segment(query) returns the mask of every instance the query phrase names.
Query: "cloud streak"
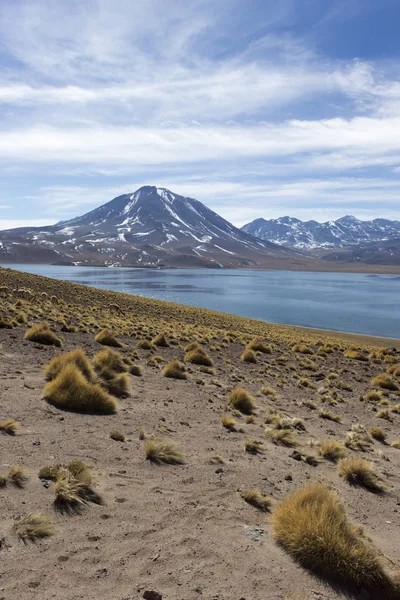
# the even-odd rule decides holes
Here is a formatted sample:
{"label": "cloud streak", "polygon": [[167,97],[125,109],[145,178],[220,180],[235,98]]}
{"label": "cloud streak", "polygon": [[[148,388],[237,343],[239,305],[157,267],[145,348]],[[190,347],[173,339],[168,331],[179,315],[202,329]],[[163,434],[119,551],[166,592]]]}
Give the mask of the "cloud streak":
{"label": "cloud streak", "polygon": [[[1,204],[13,206],[12,219],[24,208],[35,220],[39,210],[44,218],[73,216],[141,183],[155,183],[198,198],[222,210],[238,224],[257,216],[268,217],[290,212],[299,216],[318,211],[322,219],[339,216],[337,210],[357,210],[357,215],[394,215],[400,165],[400,86],[395,57],[385,61],[352,57],[346,60],[322,53],[312,38],[313,29],[320,34],[334,21],[357,19],[361,9],[360,1],[352,0],[347,14],[341,1],[329,0],[314,18],[312,3],[289,0],[280,2],[250,0],[246,8],[240,0],[169,0],[114,0],[14,1],[3,2],[0,8],[0,36],[3,41],[0,58],[0,163],[5,180],[0,193]],[[306,36],[298,24],[306,20],[309,24]],[[250,200],[245,209],[241,198]],[[376,10],[371,2],[367,12]]]}

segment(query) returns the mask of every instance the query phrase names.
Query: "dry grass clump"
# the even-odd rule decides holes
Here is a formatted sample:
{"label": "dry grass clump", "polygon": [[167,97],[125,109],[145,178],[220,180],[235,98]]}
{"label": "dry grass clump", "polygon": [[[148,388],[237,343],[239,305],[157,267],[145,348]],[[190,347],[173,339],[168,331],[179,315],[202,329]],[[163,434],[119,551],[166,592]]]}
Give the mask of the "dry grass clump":
{"label": "dry grass clump", "polygon": [[266,386],[261,389],[261,393],[267,397],[269,397],[274,400],[276,400],[278,395],[277,391],[271,387],[267,386]]}
{"label": "dry grass clump", "polygon": [[23,468],[15,465],[10,467],[7,476],[7,481],[16,486],[17,487],[22,488],[28,479]]}
{"label": "dry grass clump", "polygon": [[337,441],[331,440],[321,442],[321,443],[318,449],[319,454],[324,458],[333,462],[336,462],[344,457],[346,453],[344,445]]}
{"label": "dry grass clump", "polygon": [[293,352],[310,355],[314,354],[313,353],[312,349],[307,346],[306,344],[302,343],[298,344],[295,344],[292,348]]}
{"label": "dry grass clump", "polygon": [[396,391],[400,388],[398,386],[388,374],[384,373],[378,375],[371,381],[371,385],[374,387],[378,387],[392,391]]}
{"label": "dry grass clump", "polygon": [[15,435],[15,434],[19,428],[19,423],[15,420],[11,418],[9,418],[2,421],[0,421],[0,431],[1,431],[9,435]]}
{"label": "dry grass clump", "polygon": [[273,512],[271,522],[275,541],[303,567],[346,587],[366,588],[371,591],[392,592],[393,585],[380,563],[376,552],[366,541],[357,534],[357,530],[349,520],[336,492],[321,484],[310,484],[299,490],[281,502]]}
{"label": "dry grass clump", "polygon": [[119,398],[128,396],[130,392],[130,381],[129,377],[127,373],[123,373],[115,374],[112,370],[104,369],[98,374],[101,379],[99,383],[108,393]]}
{"label": "dry grass clump", "polygon": [[372,390],[368,392],[367,392],[365,396],[365,397],[367,401],[380,402],[383,398],[382,392],[378,390]]}
{"label": "dry grass clump", "polygon": [[240,357],[240,358],[243,362],[250,363],[257,363],[257,359],[256,355],[254,351],[250,349],[245,349],[242,353]]}
{"label": "dry grass clump", "polygon": [[185,360],[193,364],[202,365],[208,367],[213,367],[213,362],[209,355],[201,348],[197,348],[197,349],[190,351],[185,354]]}
{"label": "dry grass clump", "polygon": [[230,431],[236,431],[236,428],[237,424],[236,420],[228,415],[224,415],[221,419],[221,422],[223,426],[224,427]]}
{"label": "dry grass clump", "polygon": [[74,364],[82,373],[88,381],[95,381],[95,374],[91,364],[83,349],[78,348],[78,349],[59,355],[54,358],[46,365],[44,370],[46,379],[50,381],[56,378],[59,374],[67,365]]}
{"label": "dry grass clump", "polygon": [[266,434],[271,440],[275,445],[280,445],[288,447],[294,447],[298,445],[297,441],[291,430],[287,429],[278,429],[276,430],[267,428],[265,431]]}
{"label": "dry grass clump", "polygon": [[400,449],[400,440],[397,440],[393,442],[389,445],[392,447],[398,449]]}
{"label": "dry grass clump", "polygon": [[264,495],[257,489],[243,489],[241,493],[241,497],[249,504],[253,506],[259,510],[263,512],[268,512],[272,504],[272,498]]}
{"label": "dry grass clump", "polygon": [[249,440],[245,441],[244,446],[245,451],[251,454],[256,454],[263,453],[264,451],[264,445],[261,441],[255,440]]}
{"label": "dry grass clump", "polygon": [[397,377],[400,377],[400,363],[390,365],[387,369],[387,373],[391,374]]}
{"label": "dry grass clump", "polygon": [[28,330],[25,335],[25,339],[45,345],[53,345],[61,348],[61,339],[53,332],[51,330],[47,322],[41,322],[43,323],[36,324],[29,329]]}
{"label": "dry grass clump", "polygon": [[57,467],[57,470],[53,489],[55,497],[54,504],[56,509],[65,514],[72,514],[79,513],[88,503],[103,504],[103,500],[99,494],[93,489],[92,484],[93,483],[91,471],[82,461],[73,461],[66,467]]}
{"label": "dry grass clump", "polygon": [[186,369],[185,365],[178,360],[173,360],[173,361],[164,366],[162,370],[162,373],[164,377],[183,380],[187,379]]}
{"label": "dry grass clump", "polygon": [[29,541],[35,543],[38,539],[42,539],[53,535],[57,532],[52,525],[51,520],[47,517],[38,513],[31,513],[25,516],[15,519],[13,526],[13,530],[17,537],[25,543]]}
{"label": "dry grass clump", "polygon": [[354,350],[344,350],[343,355],[347,358],[348,358],[361,361],[368,361],[368,357],[365,356],[365,355],[358,351]]}
{"label": "dry grass clump", "polygon": [[146,339],[142,339],[137,342],[136,347],[140,349],[147,350],[152,350],[153,348],[153,343]]}
{"label": "dry grass clump", "polygon": [[247,344],[247,348],[253,351],[267,354],[271,354],[272,350],[271,346],[267,345],[263,339],[264,338],[256,338],[252,340]]}
{"label": "dry grass clump", "polygon": [[129,371],[133,376],[140,377],[143,375],[143,371],[141,366],[137,365],[132,365],[129,369]]}
{"label": "dry grass clump", "polygon": [[377,427],[374,426],[369,429],[368,432],[371,436],[371,437],[380,442],[385,442],[386,438],[386,434],[385,433],[381,428]]}
{"label": "dry grass clump", "polygon": [[101,373],[105,369],[106,369],[115,373],[123,373],[127,372],[129,368],[119,353],[109,348],[103,350],[96,355],[93,360],[93,365],[97,373]]}
{"label": "dry grass clump", "polygon": [[388,409],[383,409],[379,411],[378,411],[376,416],[383,419],[391,421],[391,415]]}
{"label": "dry grass clump", "polygon": [[159,347],[168,347],[169,345],[167,341],[166,336],[164,333],[160,333],[153,339],[151,343]]}
{"label": "dry grass clump", "polygon": [[54,406],[61,409],[93,414],[114,414],[117,410],[117,401],[97,384],[93,384],[87,380],[77,366],[73,364],[69,364],[64,368],[54,380],[47,383],[44,389],[44,396],[47,401]]}
{"label": "dry grass clump", "polygon": [[325,419],[330,420],[336,422],[341,422],[341,416],[334,413],[333,412],[321,409],[318,414],[319,414],[319,417]]}
{"label": "dry grass clump", "polygon": [[360,451],[365,452],[369,449],[370,443],[369,435],[365,432],[350,431],[346,433],[345,446],[354,451]]}
{"label": "dry grass clump", "polygon": [[121,343],[115,336],[108,328],[103,328],[95,337],[95,341],[103,345],[109,346],[112,347],[121,347],[122,345]]}
{"label": "dry grass clump", "polygon": [[356,486],[362,487],[370,491],[377,493],[383,493],[386,487],[382,484],[381,479],[374,469],[373,464],[369,461],[356,457],[353,458],[345,458],[340,461],[338,465],[338,472],[340,476],[344,477],[349,484]]}
{"label": "dry grass clump", "polygon": [[156,464],[183,464],[186,462],[185,458],[185,454],[179,451],[175,443],[167,440],[159,439],[146,439],[144,443],[144,450],[146,455],[146,459]]}
{"label": "dry grass clump", "polygon": [[185,353],[191,352],[192,351],[201,349],[201,347],[199,343],[197,342],[192,342],[185,346],[184,349]]}
{"label": "dry grass clump", "polygon": [[255,409],[255,402],[253,397],[248,391],[243,388],[237,388],[232,390],[229,397],[229,404],[234,408],[242,413],[242,414],[249,415],[253,413]]}

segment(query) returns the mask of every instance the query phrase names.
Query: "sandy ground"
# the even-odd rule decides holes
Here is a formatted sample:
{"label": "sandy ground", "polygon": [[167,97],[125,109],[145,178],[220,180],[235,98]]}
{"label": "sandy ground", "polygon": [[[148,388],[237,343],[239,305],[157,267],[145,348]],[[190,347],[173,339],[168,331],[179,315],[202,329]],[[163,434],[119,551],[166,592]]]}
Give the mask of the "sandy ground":
{"label": "sandy ground", "polygon": [[[348,485],[338,476],[334,465],[323,460],[316,468],[292,459],[293,449],[273,445],[264,434],[264,417],[269,408],[304,419],[306,432],[295,432],[301,445],[297,450],[317,453],[306,445],[311,438],[344,440],[347,431],[355,422],[383,427],[390,442],[400,438],[400,415],[394,413],[390,422],[377,418],[370,403],[361,400],[375,374],[383,372],[386,365],[346,360],[340,350],[318,360],[320,373],[346,368],[339,377],[352,386],[352,391],[338,390],[339,405],[326,407],[343,416],[341,424],[319,418],[318,412],[300,405],[302,400],[314,399],[319,407],[317,380],[314,389],[300,387],[290,367],[301,373],[304,356],[292,353],[287,365],[278,365],[275,358],[289,347],[275,345],[272,355],[259,355],[255,366],[239,361],[243,346],[234,342],[220,352],[207,349],[214,361],[216,375],[201,374],[198,366],[190,365],[188,381],[167,380],[158,367],[147,366],[149,351],[138,350],[144,377],[131,377],[131,396],[120,401],[119,413],[113,416],[90,416],[58,411],[41,398],[44,384],[43,366],[56,354],[82,346],[91,357],[100,349],[92,334],[65,333],[63,348],[41,347],[24,340],[25,327],[0,330],[0,418],[14,417],[22,426],[15,437],[0,433],[0,473],[15,464],[25,467],[29,479],[22,490],[9,485],[0,491],[0,599],[100,599],[126,600],[142,598],[145,590],[156,590],[164,600],[286,600],[293,591],[303,600],[332,600],[343,597],[301,569],[273,542],[267,515],[242,501],[240,489],[257,487],[277,502],[305,483],[323,480],[338,490],[352,519],[363,526],[391,569],[400,570],[400,450],[375,442],[364,457],[372,460],[389,487],[384,497]],[[53,509],[53,490],[38,479],[38,470],[45,465],[66,462],[80,458],[94,468],[98,490],[104,499],[104,506],[89,505],[80,515],[64,516]],[[231,374],[244,376],[243,386],[255,395],[258,410],[253,425],[238,419],[243,432],[229,432],[220,425],[230,390],[237,385]],[[184,466],[155,466],[146,461],[139,432],[142,427],[149,434],[178,441],[188,457]],[[35,511],[50,515],[57,531],[52,538],[24,545],[12,532],[13,517]],[[245,439],[257,439],[265,442],[265,453],[251,456],[242,449]],[[183,342],[180,347],[159,348],[156,352],[166,360],[183,356]],[[264,384],[276,388],[280,397],[274,402],[258,392]],[[126,435],[125,443],[113,441],[108,434],[115,428]],[[135,348],[137,338],[119,336],[127,348]],[[208,457],[222,455],[225,464],[209,464]],[[400,401],[394,394],[387,396],[392,404]]]}

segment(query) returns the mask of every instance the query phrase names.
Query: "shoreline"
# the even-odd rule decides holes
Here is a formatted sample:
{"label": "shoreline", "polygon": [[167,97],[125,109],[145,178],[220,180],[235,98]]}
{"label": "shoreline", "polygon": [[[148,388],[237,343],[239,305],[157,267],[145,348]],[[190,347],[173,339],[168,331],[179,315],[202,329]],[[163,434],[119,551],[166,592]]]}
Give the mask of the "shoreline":
{"label": "shoreline", "polygon": [[[110,265],[98,264],[88,265],[66,264],[44,263],[33,262],[23,264],[35,265],[64,267],[85,268],[97,268],[108,269],[112,268],[125,269],[152,270],[160,270],[164,271],[171,270],[181,270],[181,271],[197,269],[205,271],[217,272],[225,269],[231,271],[239,271],[248,270],[265,272],[274,271],[300,272],[309,273],[339,273],[381,275],[387,275],[400,276],[400,265],[381,265],[357,264],[357,267],[351,263],[343,263],[340,268],[333,268],[338,263],[333,263],[331,269],[328,264],[318,265],[322,268],[307,268],[303,265],[295,265],[289,264],[285,266],[278,266],[274,264],[268,267],[255,265],[242,267],[197,267],[175,266],[139,265]],[[18,265],[23,263],[5,263],[1,262],[0,267],[13,269],[13,265]]]}
{"label": "shoreline", "polygon": [[[148,313],[151,308],[160,318],[159,309],[164,313],[162,318],[182,320],[185,315],[188,321],[198,322],[200,316],[206,317],[210,325],[223,329],[231,329],[236,328],[244,331],[265,332],[266,337],[272,333],[276,336],[293,333],[307,335],[312,334],[313,337],[323,336],[327,338],[341,340],[346,343],[380,347],[400,346],[400,338],[391,338],[348,332],[271,322],[195,306],[176,303],[128,293],[104,289],[60,279],[30,273],[0,266],[0,278],[5,273],[14,284],[23,287],[35,286],[42,292],[44,287],[51,290],[55,287],[65,288],[65,292],[67,296],[72,292],[71,302],[79,304],[79,296],[73,292],[74,289],[85,290],[85,295],[92,296],[97,300],[101,298],[103,302],[108,302],[116,297],[124,300],[128,304],[127,308],[142,306]],[[45,286],[40,284],[45,282]]]}

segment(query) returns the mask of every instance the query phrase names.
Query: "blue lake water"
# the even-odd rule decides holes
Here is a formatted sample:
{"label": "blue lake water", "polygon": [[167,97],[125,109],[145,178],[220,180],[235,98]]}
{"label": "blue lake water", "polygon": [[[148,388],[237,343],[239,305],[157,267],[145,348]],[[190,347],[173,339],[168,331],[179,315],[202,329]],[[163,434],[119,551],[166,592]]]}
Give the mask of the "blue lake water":
{"label": "blue lake water", "polygon": [[277,323],[366,334],[400,339],[400,276],[363,274],[277,271],[230,270],[131,269],[121,268],[67,267],[48,265],[4,265],[18,270],[110,290],[128,293],[200,307]]}

